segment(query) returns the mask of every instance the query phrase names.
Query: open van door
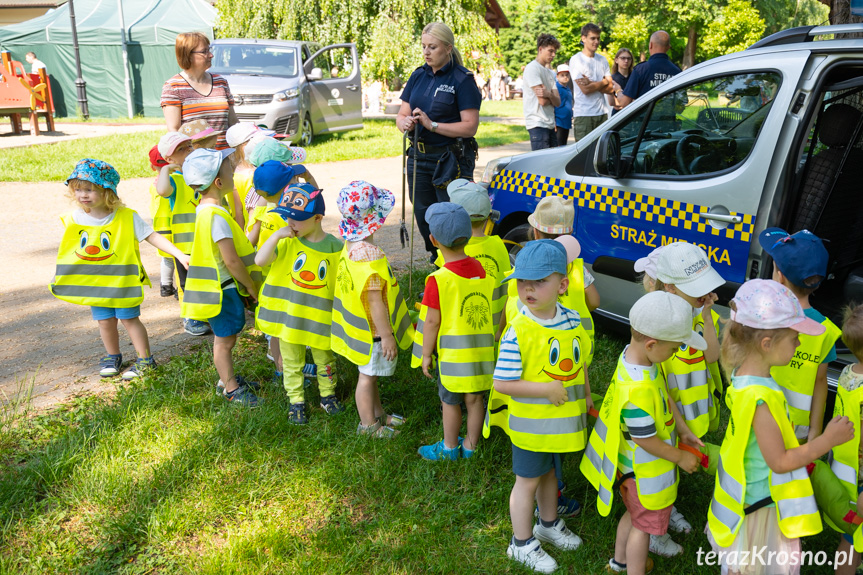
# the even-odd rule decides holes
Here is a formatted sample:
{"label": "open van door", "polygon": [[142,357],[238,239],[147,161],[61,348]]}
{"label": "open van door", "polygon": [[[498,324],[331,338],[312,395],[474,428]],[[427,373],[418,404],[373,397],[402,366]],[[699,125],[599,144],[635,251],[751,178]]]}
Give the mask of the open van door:
{"label": "open van door", "polygon": [[329,45],[314,53],[304,64],[304,71],[310,87],[310,114],[311,127],[314,134],[362,128],[362,98],[360,66],[355,43]]}

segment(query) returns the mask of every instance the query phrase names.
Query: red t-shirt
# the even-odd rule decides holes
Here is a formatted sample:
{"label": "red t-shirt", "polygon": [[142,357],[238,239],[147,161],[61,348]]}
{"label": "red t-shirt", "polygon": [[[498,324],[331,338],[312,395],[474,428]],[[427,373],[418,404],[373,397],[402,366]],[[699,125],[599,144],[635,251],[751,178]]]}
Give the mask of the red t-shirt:
{"label": "red t-shirt", "polygon": [[[477,259],[468,256],[468,257],[450,263],[446,263],[443,267],[461,277],[470,279],[475,278],[485,278],[486,274],[485,270]],[[435,277],[430,276],[427,281],[425,288],[422,304],[434,309],[440,309],[439,293]]]}

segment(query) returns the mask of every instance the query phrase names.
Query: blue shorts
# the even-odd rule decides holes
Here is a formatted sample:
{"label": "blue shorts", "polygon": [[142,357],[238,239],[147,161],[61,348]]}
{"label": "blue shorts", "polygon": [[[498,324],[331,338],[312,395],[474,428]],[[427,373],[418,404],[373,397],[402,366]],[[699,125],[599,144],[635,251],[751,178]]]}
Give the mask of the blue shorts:
{"label": "blue shorts", "polygon": [[557,477],[561,478],[561,454],[529,451],[518,447],[514,444],[512,446],[512,467],[513,471],[517,476],[527,478],[536,478],[544,475],[553,469]]}
{"label": "blue shorts", "polygon": [[246,319],[244,306],[237,289],[234,287],[222,290],[222,305],[218,315],[208,319],[209,324],[216,337],[229,337],[240,333],[245,326]]}
{"label": "blue shorts", "polygon": [[92,318],[97,321],[115,318],[122,320],[136,318],[140,316],[140,305],[128,308],[115,308],[109,307],[91,306]]}
{"label": "blue shorts", "polygon": [[464,397],[466,394],[479,395],[484,395],[488,392],[483,391],[479,392],[450,392],[442,383],[438,374],[437,384],[439,397],[442,403],[449,405],[459,405],[464,401]]}

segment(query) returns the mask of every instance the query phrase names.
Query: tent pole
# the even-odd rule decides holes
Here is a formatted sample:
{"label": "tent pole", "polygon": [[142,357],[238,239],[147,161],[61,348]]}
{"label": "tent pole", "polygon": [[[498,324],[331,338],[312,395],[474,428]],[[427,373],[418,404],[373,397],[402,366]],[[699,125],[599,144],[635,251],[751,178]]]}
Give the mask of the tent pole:
{"label": "tent pole", "polygon": [[128,118],[134,118],[134,109],[133,105],[131,79],[129,69],[129,63],[126,38],[126,34],[122,4],[122,0],[117,0],[119,13],[121,31],[122,49],[124,68],[125,89],[126,93]]}
{"label": "tent pole", "polygon": [[77,75],[75,82],[80,110],[85,119],[89,119],[89,114],[87,97],[86,92],[86,83],[82,77],[79,48],[77,34],[73,0],[68,1],[75,56]]}

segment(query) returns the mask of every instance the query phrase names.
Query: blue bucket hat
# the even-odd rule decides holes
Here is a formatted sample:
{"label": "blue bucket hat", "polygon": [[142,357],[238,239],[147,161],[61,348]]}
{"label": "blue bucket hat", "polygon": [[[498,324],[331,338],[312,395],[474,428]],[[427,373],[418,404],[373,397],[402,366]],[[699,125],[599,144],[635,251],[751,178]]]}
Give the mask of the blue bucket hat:
{"label": "blue bucket hat", "polygon": [[298,221],[304,221],[318,214],[325,215],[325,205],[322,191],[307,183],[302,183],[289,186],[281,194],[276,208],[269,213],[276,213],[286,220],[290,219]]}
{"label": "blue bucket hat", "polygon": [[802,230],[790,235],[784,230],[775,227],[765,229],[759,236],[759,242],[761,246],[773,259],[779,269],[788,279],[793,284],[801,288],[815,288],[822,282],[807,284],[805,280],[814,276],[826,277],[829,258],[828,252],[824,246],[822,240],[807,230]]}
{"label": "blue bucket hat", "polygon": [[66,186],[73,179],[88,181],[101,187],[110,190],[116,195],[117,189],[120,179],[119,173],[109,164],[100,160],[87,158],[79,161],[76,165],[72,173],[65,181]]}
{"label": "blue bucket hat", "polygon": [[299,165],[289,165],[277,160],[267,160],[255,169],[253,176],[253,184],[257,192],[262,195],[270,197],[279,195],[286,189],[294,177],[306,172],[305,166]]}
{"label": "blue bucket hat", "polygon": [[429,226],[430,232],[441,245],[449,248],[460,238],[469,239],[472,233],[471,226],[471,220],[465,208],[455,203],[449,202],[438,202],[431,205],[426,212],[425,219]]}
{"label": "blue bucket hat", "polygon": [[559,273],[566,276],[567,272],[567,259],[566,248],[560,243],[553,240],[543,239],[528,242],[517,254],[513,273],[504,279],[504,282],[512,279],[537,280],[545,278],[554,273]]}

